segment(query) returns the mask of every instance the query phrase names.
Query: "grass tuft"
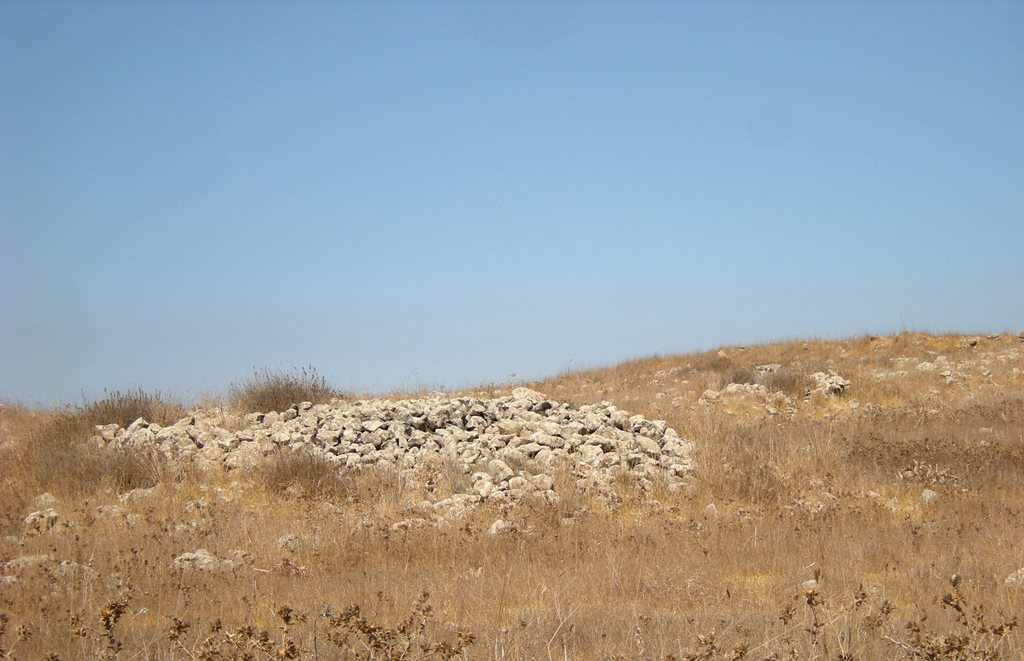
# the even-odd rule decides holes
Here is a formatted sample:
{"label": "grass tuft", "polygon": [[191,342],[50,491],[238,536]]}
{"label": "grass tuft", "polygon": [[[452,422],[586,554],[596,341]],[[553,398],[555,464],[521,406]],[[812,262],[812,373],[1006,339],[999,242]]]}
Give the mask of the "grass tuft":
{"label": "grass tuft", "polygon": [[82,425],[90,435],[94,426],[115,423],[125,428],[140,417],[148,422],[163,425],[174,424],[188,413],[183,405],[162,395],[159,391],[148,393],[138,389],[123,392],[117,391],[109,393],[102,399],[85,405],[69,412],[77,424]]}
{"label": "grass tuft", "polygon": [[722,373],[719,379],[719,388],[724,387],[730,384],[758,384],[758,376],[757,372],[750,368],[746,367],[736,367],[726,372]]}
{"label": "grass tuft", "polygon": [[257,371],[247,380],[238,384],[232,384],[229,390],[229,401],[232,407],[247,412],[258,412],[283,411],[302,402],[310,402],[314,404],[328,403],[333,399],[344,397],[343,393],[328,384],[325,378],[311,366],[284,373],[275,373],[268,370]]}
{"label": "grass tuft", "polygon": [[122,448],[107,450],[91,445],[89,441],[97,425],[116,424],[126,427],[139,418],[162,425],[172,424],[186,415],[186,408],[160,394],[136,390],[124,392],[114,391],[101,400],[76,407],[59,410],[31,429],[27,435],[28,442],[21,447],[21,463],[24,467],[29,481],[39,488],[57,493],[80,495],[93,492],[102,487],[112,487],[122,490],[156,485],[160,478],[160,463],[151,450]]}
{"label": "grass tuft", "polygon": [[342,477],[337,464],[321,456],[305,450],[280,449],[255,470],[257,483],[270,493],[278,495],[294,495],[314,498],[318,497],[330,499],[342,498],[350,491],[348,481]]}

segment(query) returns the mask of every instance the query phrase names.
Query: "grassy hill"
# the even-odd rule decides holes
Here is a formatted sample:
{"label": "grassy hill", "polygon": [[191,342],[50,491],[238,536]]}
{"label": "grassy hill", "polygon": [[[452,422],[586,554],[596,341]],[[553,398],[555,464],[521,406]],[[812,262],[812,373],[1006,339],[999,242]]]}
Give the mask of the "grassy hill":
{"label": "grassy hill", "polygon": [[[558,502],[484,503],[458,518],[436,519],[422,513],[423,499],[449,496],[464,478],[440,467],[430,495],[387,469],[326,473],[322,464],[283,455],[249,471],[218,472],[170,468],[144,449],[107,455],[87,443],[94,425],[113,421],[126,426],[139,416],[169,424],[188,410],[157,395],[130,393],[75,410],[35,411],[12,405],[0,408],[0,648],[14,658],[209,658],[733,659],[1022,658],[1024,646],[1015,618],[1024,609],[1024,338],[1013,336],[904,335],[787,342],[639,360],[524,385],[575,407],[606,400],[629,413],[663,421],[694,444],[696,470],[683,488],[643,490],[625,474],[614,485],[614,498],[598,498],[577,489],[572,474],[553,472]],[[338,397],[315,373],[304,382],[265,375],[235,388],[218,410],[226,424],[242,425],[264,387],[290,399]],[[506,394],[512,385],[473,393],[484,397]]]}

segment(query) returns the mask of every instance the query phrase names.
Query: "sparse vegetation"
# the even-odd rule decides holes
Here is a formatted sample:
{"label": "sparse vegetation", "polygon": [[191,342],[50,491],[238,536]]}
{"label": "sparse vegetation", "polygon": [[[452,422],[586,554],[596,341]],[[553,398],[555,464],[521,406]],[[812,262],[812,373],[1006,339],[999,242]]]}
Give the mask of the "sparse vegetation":
{"label": "sparse vegetation", "polygon": [[724,388],[731,384],[763,385],[768,390],[772,392],[781,392],[791,396],[803,396],[808,389],[809,381],[807,374],[788,368],[781,368],[761,372],[749,367],[735,367],[721,373],[717,381],[718,388]]}
{"label": "sparse vegetation", "polygon": [[783,367],[777,370],[769,372],[759,376],[757,382],[763,385],[770,391],[782,392],[792,396],[802,396],[808,388],[808,376],[790,368]]}
{"label": "sparse vegetation", "polygon": [[729,384],[755,384],[759,382],[759,374],[754,370],[747,367],[738,367],[730,369],[727,373],[722,374],[718,381],[719,387],[724,387]]}
{"label": "sparse vegetation", "polygon": [[255,470],[258,483],[270,492],[280,495],[310,496],[329,499],[343,498],[346,494],[345,483],[348,476],[344,477],[336,464],[322,457],[303,450],[280,449],[262,465]]}
{"label": "sparse vegetation", "polygon": [[34,488],[64,493],[86,494],[105,486],[124,487],[152,486],[159,478],[160,466],[152,452],[144,448],[102,452],[87,443],[97,425],[116,424],[126,427],[139,418],[160,424],[171,424],[186,415],[186,408],[161,394],[136,390],[124,392],[114,391],[96,402],[65,408],[33,420],[23,428],[25,442],[18,447],[14,460],[21,463]]}
{"label": "sparse vegetation", "polygon": [[229,390],[229,402],[232,407],[244,412],[256,412],[283,411],[302,402],[309,402],[314,404],[329,403],[332,399],[344,397],[342,393],[328,384],[325,378],[310,366],[287,372],[256,371],[249,379],[241,383],[232,385]]}
{"label": "sparse vegetation", "polygon": [[[1010,659],[1024,656],[1018,618],[1024,610],[1024,590],[1003,581],[1024,564],[1020,537],[1024,508],[1019,480],[1024,471],[1024,344],[1006,335],[967,346],[960,338],[907,334],[893,337],[786,343],[638,361],[600,370],[562,375],[530,386],[575,405],[604,400],[651,419],[662,419],[696,443],[698,469],[685,490],[644,494],[627,480],[615,484],[617,499],[605,503],[574,489],[574,475],[555,474],[558,503],[485,504],[457,518],[434,520],[418,509],[423,500],[445,498],[468,478],[445,463],[420,468],[435,476],[419,489],[405,488],[401,471],[336,471],[333,463],[282,449],[272,461],[249,471],[206,473],[181,483],[135,455],[119,470],[111,456],[81,442],[67,413],[0,408],[0,461],[11,459],[0,483],[0,658],[305,659],[841,659]],[[757,376],[758,382],[793,399],[788,407],[772,399],[707,400],[701,395],[740,368],[780,362],[782,369]],[[828,368],[854,382],[842,397],[803,398],[805,375]],[[44,532],[29,532],[22,522],[43,490],[54,493],[59,521]],[[224,560],[223,570],[176,570],[175,557],[201,548]],[[50,453],[25,453],[44,430],[50,435]],[[917,364],[949,362],[953,382]],[[160,484],[157,494],[118,498],[131,488]],[[59,489],[62,480],[96,481],[89,489]],[[769,387],[771,378],[793,379],[794,387]],[[923,489],[934,490],[938,500],[922,500]]]}
{"label": "sparse vegetation", "polygon": [[158,391],[150,393],[137,389],[123,392],[115,391],[108,394],[102,399],[82,406],[69,412],[72,419],[89,434],[95,425],[111,424],[115,423],[125,428],[140,417],[149,422],[164,425],[172,424],[187,414],[186,409],[179,403],[165,396]]}

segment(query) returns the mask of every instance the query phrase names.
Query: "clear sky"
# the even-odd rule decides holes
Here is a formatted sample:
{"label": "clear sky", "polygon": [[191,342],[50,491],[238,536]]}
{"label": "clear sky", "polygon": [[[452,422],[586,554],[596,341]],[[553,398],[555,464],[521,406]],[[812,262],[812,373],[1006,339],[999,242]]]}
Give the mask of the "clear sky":
{"label": "clear sky", "polygon": [[9,2],[0,2],[0,398],[33,405],[70,402],[137,385],[189,398],[217,391],[263,367],[278,370],[311,364],[338,387],[364,392],[424,386],[451,387],[535,377],[647,355],[785,338],[922,330],[998,331],[1024,329],[1024,3],[976,2],[620,2]]}

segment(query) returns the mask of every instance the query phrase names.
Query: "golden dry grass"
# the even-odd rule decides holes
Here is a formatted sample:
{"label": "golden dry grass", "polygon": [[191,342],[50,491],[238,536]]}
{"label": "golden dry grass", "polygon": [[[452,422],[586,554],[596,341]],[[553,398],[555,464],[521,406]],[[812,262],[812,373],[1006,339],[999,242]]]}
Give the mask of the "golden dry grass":
{"label": "golden dry grass", "polygon": [[314,404],[328,403],[344,396],[341,392],[327,383],[326,379],[310,366],[286,372],[255,371],[253,375],[243,382],[234,384],[229,388],[228,401],[233,408],[244,413],[256,412],[283,411],[302,402],[310,402]]}
{"label": "golden dry grass", "polygon": [[[317,466],[290,458],[248,476],[159,473],[153,489],[118,498],[125,485],[108,480],[55,492],[58,522],[43,534],[29,534],[22,521],[42,487],[25,446],[50,415],[13,406],[0,409],[2,483],[0,562],[22,559],[0,573],[17,578],[0,586],[0,610],[7,618],[0,647],[14,658],[202,658],[737,659],[1022,658],[1024,646],[1013,619],[1024,610],[1024,590],[1003,584],[1008,574],[1024,566],[1024,361],[1024,343],[1015,336],[969,338],[906,333],[894,337],[784,343],[640,360],[604,369],[574,372],[529,385],[573,405],[608,399],[627,411],[664,420],[696,444],[698,468],[687,489],[644,496],[627,483],[618,484],[619,503],[605,504],[575,492],[568,476],[556,476],[561,502],[503,509],[487,505],[441,527],[408,508],[423,496],[404,488],[396,476],[380,472],[333,480]],[[783,396],[701,397],[765,363],[780,363],[785,372],[753,378]],[[831,369],[854,383],[845,396],[803,398],[810,373]],[[206,573],[174,570],[173,558],[202,547],[234,567]],[[924,362],[952,366],[950,383],[936,370],[917,369]],[[512,525],[497,535],[487,530],[499,516]],[[921,500],[926,488],[939,494],[930,505]]]}

